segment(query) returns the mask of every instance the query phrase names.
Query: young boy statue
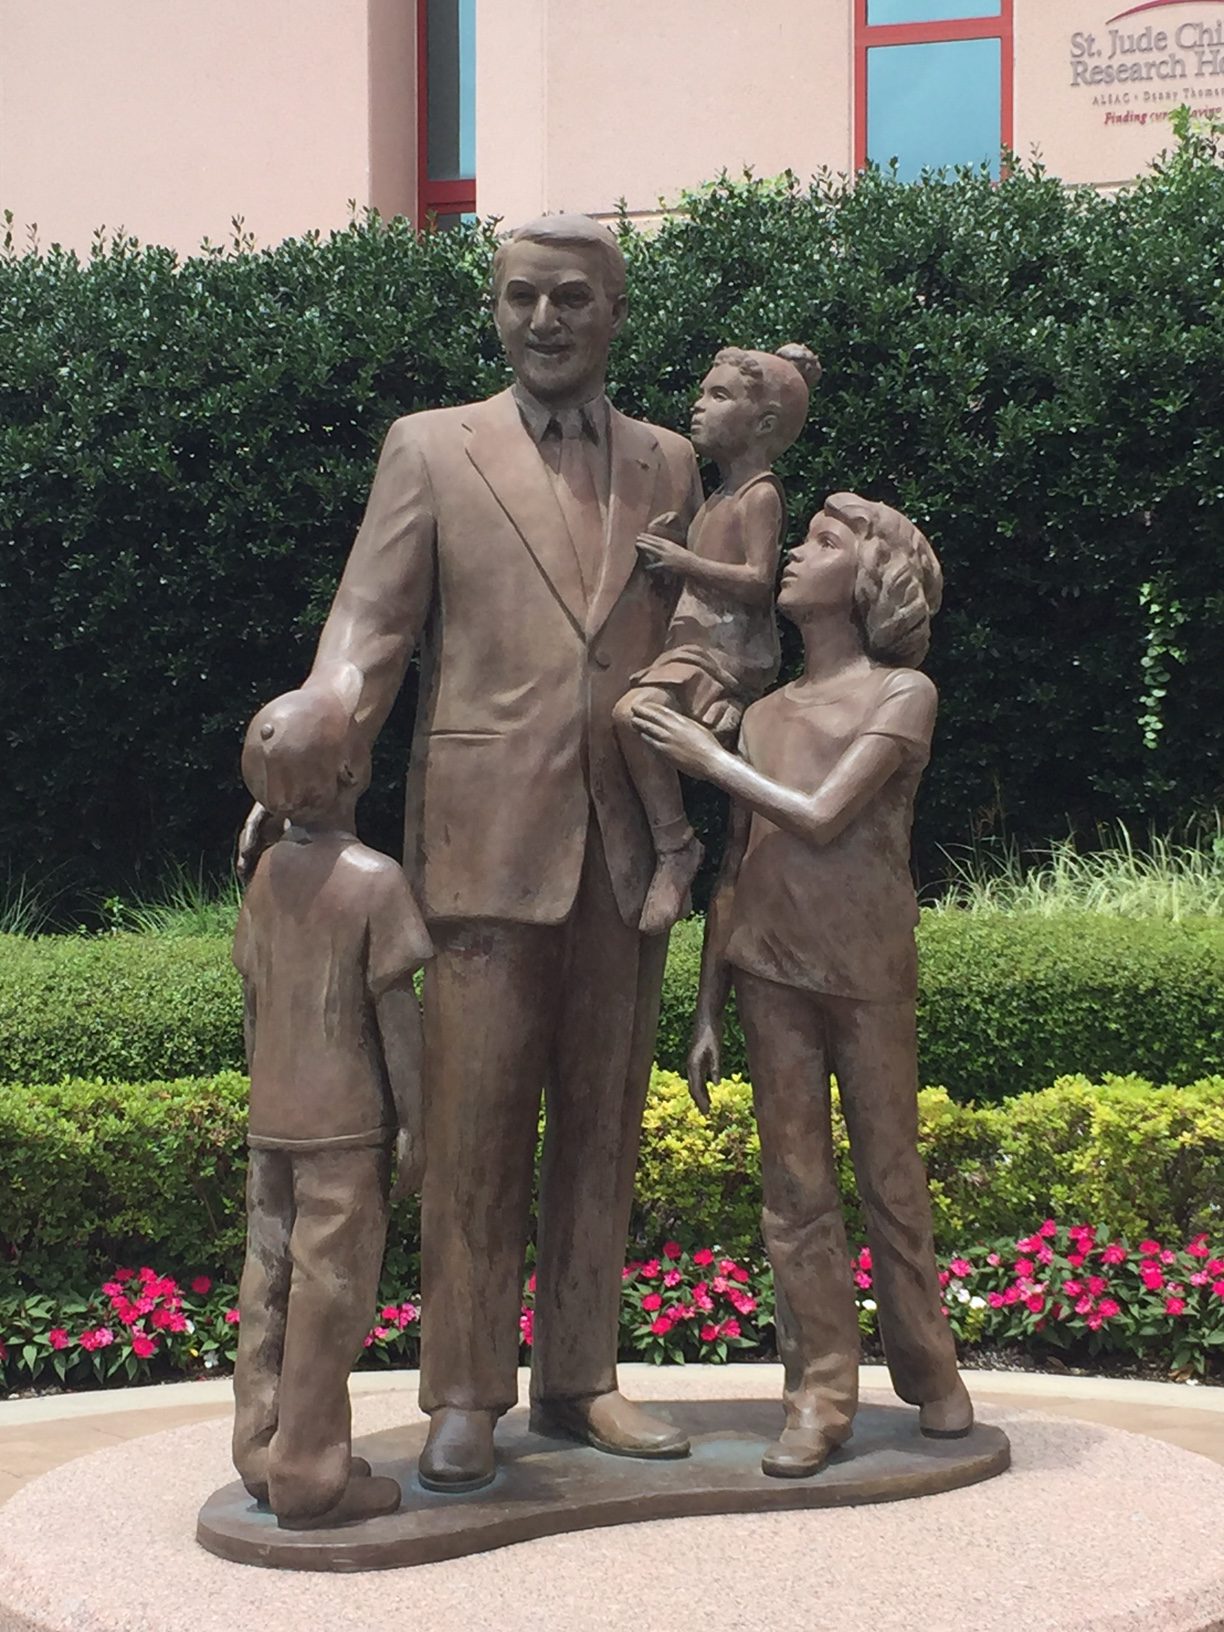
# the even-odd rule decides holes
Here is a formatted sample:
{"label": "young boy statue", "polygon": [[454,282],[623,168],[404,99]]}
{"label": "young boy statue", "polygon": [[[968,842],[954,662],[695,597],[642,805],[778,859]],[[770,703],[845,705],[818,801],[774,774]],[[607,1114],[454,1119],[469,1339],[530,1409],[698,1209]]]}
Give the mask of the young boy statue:
{"label": "young boy statue", "polygon": [[692,411],[691,437],[698,454],[717,463],[721,483],[693,519],[685,545],[676,535],[674,514],[657,517],[636,544],[648,568],[678,574],[684,581],[669,628],[667,650],[635,680],[614,711],[620,745],[650,823],[657,863],[638,926],[644,934],[664,933],[688,910],[689,890],[703,852],[686,818],[677,773],[632,727],[633,711],[644,703],[670,707],[690,719],[707,722],[720,734],[733,733],[743,711],[776,677],[780,658],[772,599],[786,514],[783,489],[771,466],[796,441],[807,416],[810,389],[821,377],[820,361],[803,345],[786,345],[774,354],[730,348],[717,353]]}
{"label": "young boy statue", "polygon": [[411,977],[433,950],[403,872],[393,860],[362,845],[354,835],[355,806],[369,779],[370,764],[339,698],[321,689],[282,695],[258,713],[248,729],[242,759],[243,778],[254,797],[286,824],[283,836],[263,856],[244,896],[232,956],[243,978],[250,1095],[247,1255],[240,1288],[240,1334],[235,1376],[234,1462],[248,1491],[287,1528],[327,1527],[394,1511],[400,1506],[400,1486],[352,1457],[348,1378],[375,1309],[386,1232],[392,1143],[398,1127],[398,1194],[419,1187],[423,1165],[420,1015]]}

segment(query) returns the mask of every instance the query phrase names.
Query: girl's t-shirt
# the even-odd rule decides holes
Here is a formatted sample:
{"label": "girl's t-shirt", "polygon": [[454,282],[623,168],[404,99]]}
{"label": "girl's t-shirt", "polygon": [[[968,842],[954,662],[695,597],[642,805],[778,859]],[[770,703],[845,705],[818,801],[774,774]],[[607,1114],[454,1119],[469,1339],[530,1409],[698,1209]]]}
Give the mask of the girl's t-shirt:
{"label": "girl's t-shirt", "polygon": [[917,670],[878,666],[869,683],[828,698],[806,696],[787,685],[748,708],[742,723],[740,753],[753,767],[781,785],[814,794],[845,752],[867,734],[890,737],[903,747],[903,759],[886,784],[836,838],[823,846],[799,839],[754,813],[736,885],[726,957],[732,966],[771,981],[816,992],[875,1001],[905,1001],[917,996],[917,967],[914,931],[919,915],[910,870],[910,840],[915,792],[928,759],[938,697],[931,680]]}

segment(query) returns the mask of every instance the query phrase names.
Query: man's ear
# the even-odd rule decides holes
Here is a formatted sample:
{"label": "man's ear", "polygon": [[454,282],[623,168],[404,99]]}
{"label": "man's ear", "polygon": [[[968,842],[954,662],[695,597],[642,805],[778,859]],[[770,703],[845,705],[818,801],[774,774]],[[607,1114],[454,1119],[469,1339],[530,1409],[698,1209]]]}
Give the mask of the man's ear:
{"label": "man's ear", "polygon": [[614,337],[620,333],[626,320],[628,311],[628,298],[626,293],[622,292],[613,299],[613,312],[612,333]]}

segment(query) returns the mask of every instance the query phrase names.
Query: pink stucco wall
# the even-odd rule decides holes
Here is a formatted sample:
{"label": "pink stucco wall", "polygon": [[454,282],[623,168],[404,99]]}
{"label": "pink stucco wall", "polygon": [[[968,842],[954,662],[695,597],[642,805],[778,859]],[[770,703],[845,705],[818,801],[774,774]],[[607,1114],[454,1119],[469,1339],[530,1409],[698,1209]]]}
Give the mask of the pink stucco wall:
{"label": "pink stucco wall", "polygon": [[850,167],[851,7],[845,0],[564,0],[478,0],[477,137],[478,208],[514,220],[548,209],[575,208],[599,214],[612,212],[621,196],[634,213],[654,214],[682,188],[697,186],[725,168],[735,173],[748,163],[761,176],[791,168],[806,176],[824,164],[841,171]]}
{"label": "pink stucco wall", "polygon": [[236,214],[262,245],[314,228],[340,226],[349,218],[348,200],[410,210],[415,177],[414,38],[411,0],[185,0],[0,0],[0,206],[13,210],[19,224],[37,222],[40,241],[85,249],[99,225],[190,251],[205,237],[224,241]]}

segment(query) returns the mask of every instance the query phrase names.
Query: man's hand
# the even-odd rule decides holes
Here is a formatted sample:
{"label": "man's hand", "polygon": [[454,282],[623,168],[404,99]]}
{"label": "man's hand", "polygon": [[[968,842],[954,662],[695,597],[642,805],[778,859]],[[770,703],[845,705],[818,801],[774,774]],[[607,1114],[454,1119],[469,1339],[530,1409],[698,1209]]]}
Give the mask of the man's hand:
{"label": "man's hand", "polygon": [[236,868],[240,879],[244,885],[249,883],[258,861],[264,850],[280,837],[284,824],[279,824],[261,804],[256,802],[253,806],[239,835],[236,861]]}
{"label": "man's hand", "polygon": [[687,1083],[692,1101],[702,1115],[709,1115],[711,1107],[707,1085],[721,1080],[721,1025],[699,1016],[695,1025],[687,1062]]}
{"label": "man's hand", "polygon": [[422,1185],[424,1173],[424,1155],[423,1140],[408,1129],[400,1129],[396,1142],[396,1175],[391,1194],[391,1201],[398,1201],[419,1193]]}
{"label": "man's hand", "polygon": [[643,702],[633,706],[631,713],[632,723],[643,739],[668,759],[680,770],[692,776],[705,776],[718,757],[725,752],[707,729],[670,708],[657,703]]}

